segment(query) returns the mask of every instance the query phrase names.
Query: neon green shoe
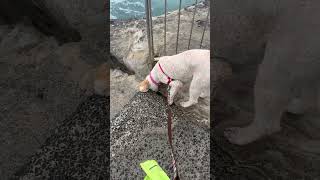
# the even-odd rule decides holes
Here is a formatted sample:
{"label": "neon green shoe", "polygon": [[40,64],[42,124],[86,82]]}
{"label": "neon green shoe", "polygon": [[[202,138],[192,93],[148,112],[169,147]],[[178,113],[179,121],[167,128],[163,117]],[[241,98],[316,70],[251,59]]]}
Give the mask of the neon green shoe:
{"label": "neon green shoe", "polygon": [[144,180],[170,180],[170,179],[167,175],[155,160],[148,160],[141,163],[140,164],[140,165],[145,173],[146,173]]}

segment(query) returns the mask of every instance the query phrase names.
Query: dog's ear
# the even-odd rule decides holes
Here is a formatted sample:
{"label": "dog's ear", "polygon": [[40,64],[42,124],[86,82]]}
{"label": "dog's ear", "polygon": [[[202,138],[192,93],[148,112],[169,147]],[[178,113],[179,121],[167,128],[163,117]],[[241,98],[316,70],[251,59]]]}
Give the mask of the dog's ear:
{"label": "dog's ear", "polygon": [[139,91],[142,92],[147,92],[149,89],[149,81],[146,79],[140,83],[139,86]]}

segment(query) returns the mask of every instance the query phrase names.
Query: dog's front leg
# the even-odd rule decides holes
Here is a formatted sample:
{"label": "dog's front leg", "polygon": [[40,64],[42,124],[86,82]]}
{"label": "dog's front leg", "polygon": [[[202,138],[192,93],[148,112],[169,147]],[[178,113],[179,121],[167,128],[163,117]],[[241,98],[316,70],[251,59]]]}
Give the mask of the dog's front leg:
{"label": "dog's front leg", "polygon": [[169,86],[171,87],[170,90],[170,94],[168,98],[169,98],[168,102],[170,106],[173,102],[173,100],[178,91],[183,85],[183,83],[182,82],[178,80],[173,80],[175,81],[170,82]]}
{"label": "dog's front leg", "polygon": [[198,101],[198,99],[201,93],[201,90],[206,87],[203,87],[203,83],[201,83],[201,79],[199,75],[194,75],[194,76],[191,82],[189,89],[189,100],[185,102],[181,102],[180,104],[181,106],[186,108],[187,107],[192,106],[192,105],[197,103]]}

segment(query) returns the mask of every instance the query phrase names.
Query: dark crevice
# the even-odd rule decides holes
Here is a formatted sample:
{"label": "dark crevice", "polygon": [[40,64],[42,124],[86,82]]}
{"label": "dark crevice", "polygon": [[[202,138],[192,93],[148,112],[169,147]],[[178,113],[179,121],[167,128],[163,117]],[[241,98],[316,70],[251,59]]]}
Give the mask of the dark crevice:
{"label": "dark crevice", "polygon": [[111,69],[118,69],[130,75],[136,74],[133,71],[128,68],[123,64],[120,62],[119,61],[114,55],[110,54],[110,57],[106,59],[108,59],[108,64],[110,65]]}

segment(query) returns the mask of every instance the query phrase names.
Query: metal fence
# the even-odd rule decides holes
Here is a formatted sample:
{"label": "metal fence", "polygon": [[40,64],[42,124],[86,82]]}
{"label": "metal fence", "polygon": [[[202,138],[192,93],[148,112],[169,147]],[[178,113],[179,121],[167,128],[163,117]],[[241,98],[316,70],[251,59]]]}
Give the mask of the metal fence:
{"label": "metal fence", "polygon": [[[145,6],[147,29],[148,46],[149,54],[149,67],[151,70],[153,65],[154,59],[154,53],[153,40],[152,19],[152,15],[151,0],[145,0]],[[167,23],[167,0],[164,0],[164,51],[163,49],[164,55],[166,55],[166,43]],[[177,29],[176,44],[175,52],[178,53],[179,38],[180,24],[181,6],[182,0],[179,0],[178,21]],[[192,19],[190,32],[188,44],[188,49],[190,49],[190,45],[193,29],[194,24],[195,16],[197,9],[198,0],[195,0],[195,6]],[[210,11],[209,7],[208,10],[204,27],[202,34],[199,48],[201,49],[205,32],[208,24]]]}

